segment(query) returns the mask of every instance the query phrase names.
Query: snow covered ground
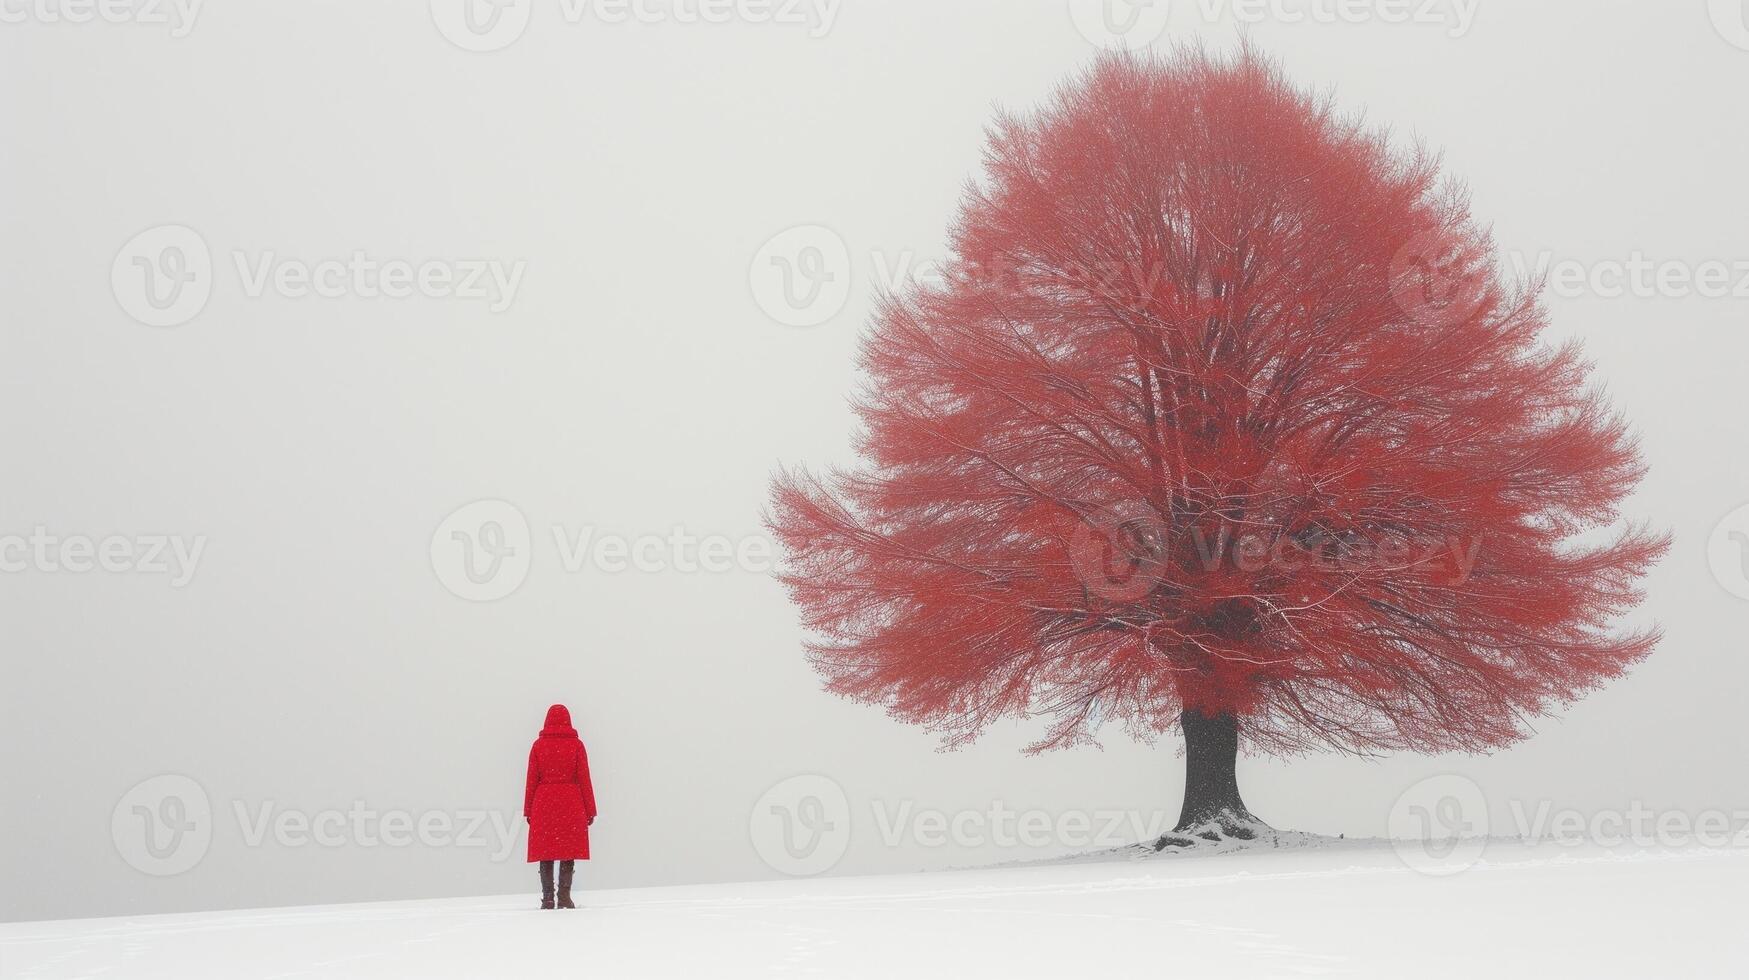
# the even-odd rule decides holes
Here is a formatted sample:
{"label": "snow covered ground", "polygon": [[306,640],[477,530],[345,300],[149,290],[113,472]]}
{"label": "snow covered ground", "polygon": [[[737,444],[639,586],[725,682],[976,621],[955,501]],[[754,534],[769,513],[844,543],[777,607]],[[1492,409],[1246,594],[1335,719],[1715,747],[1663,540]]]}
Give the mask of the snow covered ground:
{"label": "snow covered ground", "polygon": [[0,975],[10,978],[115,977],[501,977],[569,974],[596,977],[947,977],[1248,976],[1749,977],[1749,946],[1741,936],[1749,902],[1749,853],[1732,849],[1628,852],[1493,840],[1479,862],[1432,867],[1445,876],[1410,869],[1389,846],[1365,843],[1220,855],[1071,861],[1049,865],[931,873],[584,892],[577,912],[536,912],[532,895],[24,923],[0,926]]}

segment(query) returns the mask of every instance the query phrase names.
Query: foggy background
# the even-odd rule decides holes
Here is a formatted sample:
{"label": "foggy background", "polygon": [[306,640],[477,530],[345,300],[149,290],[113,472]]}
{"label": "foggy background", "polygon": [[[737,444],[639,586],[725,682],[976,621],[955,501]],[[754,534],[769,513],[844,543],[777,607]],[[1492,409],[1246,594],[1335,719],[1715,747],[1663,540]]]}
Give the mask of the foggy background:
{"label": "foggy background", "polygon": [[[171,570],[49,567],[13,546],[0,579],[0,918],[11,920],[535,890],[520,841],[387,843],[330,819],[325,843],[252,830],[261,814],[403,811],[430,831],[493,813],[518,833],[526,751],[550,702],[568,703],[590,752],[601,811],[579,888],[767,878],[796,870],[759,838],[771,788],[807,774],[843,791],[849,833],[829,874],[878,873],[1041,857],[1070,848],[888,839],[878,815],[1034,810],[1176,815],[1183,768],[1173,741],[1022,757],[1037,726],[1001,726],[971,749],[942,755],[930,735],[824,694],[802,655],[796,613],[762,567],[760,513],[775,466],[849,462],[855,343],[877,290],[898,269],[944,258],[944,233],[997,105],[1026,110],[1096,53],[1099,2],[847,2],[809,23],[701,22],[695,0],[619,24],[538,1],[524,30],[495,51],[464,51],[446,2],[210,3],[189,24],[53,22],[11,3],[0,26],[0,297],[0,538],[38,533],[146,550],[157,537],[201,549],[186,582]],[[1240,782],[1251,809],[1279,828],[1382,835],[1397,797],[1425,776],[1459,772],[1484,789],[1497,831],[1510,832],[1510,807],[1749,809],[1742,636],[1749,582],[1716,526],[1749,500],[1741,378],[1749,353],[1749,147],[1745,123],[1749,35],[1739,3],[1413,2],[1439,22],[1346,21],[1291,15],[1334,4],[1284,0],[1255,17],[1195,0],[1128,8],[1131,42],[1232,44],[1243,28],[1301,84],[1334,87],[1341,105],[1438,147],[1509,254],[1574,264],[1589,281],[1547,296],[1557,335],[1580,334],[1617,406],[1636,423],[1651,472],[1628,511],[1675,532],[1644,609],[1668,634],[1648,662],[1496,756],[1243,759]],[[348,259],[522,266],[511,301],[497,313],[491,296],[327,297],[255,282],[262,267]],[[209,300],[175,326],[141,323],[130,239],[167,225],[187,228],[210,253]],[[1730,268],[1722,287],[1618,284],[1610,269],[1645,262]],[[641,568],[567,557],[553,530],[642,550]],[[773,276],[819,272],[817,302],[800,317],[773,311]],[[502,577],[475,583],[457,553],[508,543]],[[676,529],[715,548],[714,572],[669,540]],[[202,287],[181,246],[161,271]]]}

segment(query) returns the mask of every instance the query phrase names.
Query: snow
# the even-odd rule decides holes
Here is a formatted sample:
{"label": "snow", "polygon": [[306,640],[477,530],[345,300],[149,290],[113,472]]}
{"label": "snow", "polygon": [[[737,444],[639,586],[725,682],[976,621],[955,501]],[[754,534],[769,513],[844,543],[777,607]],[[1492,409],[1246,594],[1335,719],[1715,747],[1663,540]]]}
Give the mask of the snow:
{"label": "snow", "polygon": [[0,926],[0,976],[11,978],[112,977],[500,977],[569,974],[605,977],[1096,977],[1749,976],[1749,949],[1739,932],[1749,905],[1749,861],[1742,849],[1632,851],[1492,840],[1479,862],[1410,868],[1389,845],[1322,840],[1323,846],[1254,848],[1217,856],[1150,856],[1133,849],[1045,865],[925,873],[581,892],[578,911],[536,912],[534,895],[19,923]]}

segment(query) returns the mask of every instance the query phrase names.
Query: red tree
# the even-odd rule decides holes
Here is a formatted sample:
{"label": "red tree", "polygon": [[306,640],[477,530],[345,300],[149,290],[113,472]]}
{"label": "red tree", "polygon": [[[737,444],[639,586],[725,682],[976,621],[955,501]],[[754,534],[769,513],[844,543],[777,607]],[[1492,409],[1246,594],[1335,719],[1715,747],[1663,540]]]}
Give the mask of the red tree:
{"label": "red tree", "polygon": [[1246,810],[1233,775],[1237,750],[1485,750],[1527,736],[1527,721],[1620,674],[1654,647],[1657,631],[1619,632],[1614,621],[1641,599],[1636,583],[1669,542],[1642,528],[1574,537],[1609,524],[1643,471],[1633,440],[1594,389],[1578,349],[1539,344],[1546,317],[1530,288],[1503,283],[1490,240],[1428,153],[1403,151],[1287,82],[1273,65],[1246,49],[1234,58],[1106,56],[1030,117],[1003,116],[991,130],[983,180],[969,188],[951,236],[956,262],[944,285],[884,298],[861,356],[871,382],[857,402],[865,466],[826,477],[781,473],[769,519],[787,554],[783,578],[817,640],[809,649],[829,688],[966,742],[1001,715],[1052,717],[1035,750],[1086,741],[1107,720],[1146,740],[1180,726],[1189,758],[1180,833],[1249,835],[1262,824]]}

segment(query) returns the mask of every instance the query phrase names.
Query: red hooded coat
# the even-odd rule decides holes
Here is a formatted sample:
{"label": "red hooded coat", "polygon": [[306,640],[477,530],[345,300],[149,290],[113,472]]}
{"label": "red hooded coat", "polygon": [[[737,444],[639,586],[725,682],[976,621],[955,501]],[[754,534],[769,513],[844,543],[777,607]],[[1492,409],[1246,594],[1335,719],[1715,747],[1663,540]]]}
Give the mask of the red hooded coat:
{"label": "red hooded coat", "polygon": [[545,725],[530,751],[525,793],[524,816],[529,820],[528,861],[589,859],[588,823],[597,813],[586,752],[571,722],[567,707],[555,704],[548,709]]}

